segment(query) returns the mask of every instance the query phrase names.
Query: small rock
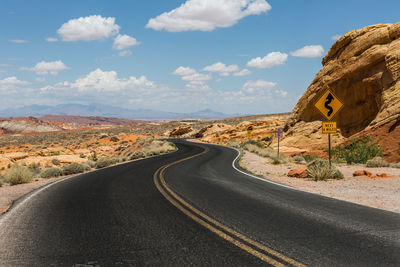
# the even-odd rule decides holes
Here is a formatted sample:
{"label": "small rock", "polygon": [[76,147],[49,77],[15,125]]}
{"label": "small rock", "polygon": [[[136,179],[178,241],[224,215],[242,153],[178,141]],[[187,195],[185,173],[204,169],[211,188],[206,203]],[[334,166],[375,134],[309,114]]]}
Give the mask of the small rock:
{"label": "small rock", "polygon": [[376,174],[376,177],[383,178],[389,178],[390,176],[389,175],[385,173],[380,173],[382,174]]}
{"label": "small rock", "polygon": [[300,168],[296,168],[289,171],[288,174],[289,177],[304,178],[306,178],[308,176],[307,171],[305,167],[298,167]]}
{"label": "small rock", "polygon": [[359,171],[355,171],[353,174],[354,178],[356,176],[366,176],[371,177],[372,173],[366,170],[357,170]]}

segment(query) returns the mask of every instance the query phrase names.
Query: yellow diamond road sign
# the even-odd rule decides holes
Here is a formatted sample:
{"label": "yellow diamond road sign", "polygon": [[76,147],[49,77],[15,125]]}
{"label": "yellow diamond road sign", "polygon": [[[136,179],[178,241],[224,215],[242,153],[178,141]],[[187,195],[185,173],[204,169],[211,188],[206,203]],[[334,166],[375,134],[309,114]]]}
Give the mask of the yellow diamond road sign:
{"label": "yellow diamond road sign", "polygon": [[341,109],[343,105],[341,101],[329,90],[327,90],[316,103],[315,106],[328,120],[331,120],[337,112]]}
{"label": "yellow diamond road sign", "polygon": [[252,126],[251,124],[247,126],[246,129],[250,134],[254,129],[253,124]]}

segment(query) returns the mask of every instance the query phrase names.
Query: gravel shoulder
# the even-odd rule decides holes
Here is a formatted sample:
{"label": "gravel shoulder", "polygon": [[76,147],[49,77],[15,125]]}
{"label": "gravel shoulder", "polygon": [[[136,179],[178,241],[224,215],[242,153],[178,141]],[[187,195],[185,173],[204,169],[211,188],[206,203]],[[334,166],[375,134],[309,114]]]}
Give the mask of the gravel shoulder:
{"label": "gravel shoulder", "polygon": [[13,202],[21,197],[26,194],[30,192],[46,185],[57,181],[66,177],[63,177],[47,179],[37,179],[29,183],[16,185],[12,186],[7,185],[3,185],[0,189],[0,215],[4,213],[9,209]]}
{"label": "gravel shoulder", "polygon": [[[305,165],[290,163],[283,165],[276,165],[270,164],[266,158],[261,157],[256,154],[245,151],[240,161],[240,165],[252,173],[272,181],[287,185],[309,192],[363,205],[390,211],[400,213],[400,169],[392,168],[367,168],[363,165],[345,166],[337,166],[342,172],[345,178],[341,180],[313,181],[312,179],[305,178],[296,178],[288,177],[287,174],[291,169],[299,167],[305,167]],[[368,170],[374,175],[378,173],[385,173],[392,177],[386,178],[372,178],[365,176],[353,177],[353,173],[358,170]]]}

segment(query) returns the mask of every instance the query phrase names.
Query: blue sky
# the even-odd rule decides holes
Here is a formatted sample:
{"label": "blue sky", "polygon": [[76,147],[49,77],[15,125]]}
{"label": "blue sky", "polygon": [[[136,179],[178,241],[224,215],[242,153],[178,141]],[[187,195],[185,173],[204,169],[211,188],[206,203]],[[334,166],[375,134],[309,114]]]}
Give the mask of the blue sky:
{"label": "blue sky", "polygon": [[399,22],[400,1],[355,1],[231,0],[194,0],[180,1],[170,0],[124,1],[120,0],[106,1],[42,1],[0,0],[0,109],[36,104],[52,105],[64,103],[78,103],[85,104],[98,103],[135,109],[146,108],[178,112],[190,112],[208,108],[226,113],[261,114],[290,111],[322,66],[320,61],[338,37],[351,30],[374,24]]}

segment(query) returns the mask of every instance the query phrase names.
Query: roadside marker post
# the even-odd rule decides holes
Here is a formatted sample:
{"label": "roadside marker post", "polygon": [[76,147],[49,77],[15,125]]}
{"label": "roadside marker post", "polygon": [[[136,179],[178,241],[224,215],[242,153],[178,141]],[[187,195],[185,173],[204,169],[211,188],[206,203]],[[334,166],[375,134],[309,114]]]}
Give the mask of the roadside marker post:
{"label": "roadside marker post", "polygon": [[277,155],[279,159],[279,154],[280,142],[280,138],[284,137],[283,136],[283,129],[281,128],[275,128],[275,137],[278,138],[278,153]]}
{"label": "roadside marker post", "polygon": [[329,156],[329,163],[331,167],[331,133],[337,133],[337,123],[330,121],[339,110],[343,107],[343,103],[329,90],[326,90],[325,92],[319,99],[315,104],[315,106],[328,121],[329,122],[322,122],[322,134],[328,134]]}

